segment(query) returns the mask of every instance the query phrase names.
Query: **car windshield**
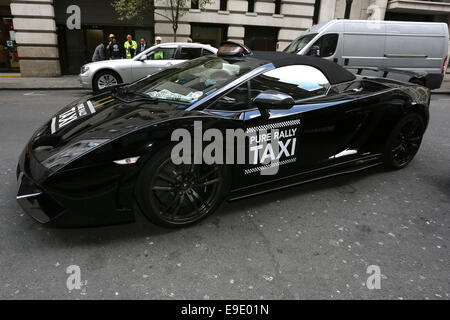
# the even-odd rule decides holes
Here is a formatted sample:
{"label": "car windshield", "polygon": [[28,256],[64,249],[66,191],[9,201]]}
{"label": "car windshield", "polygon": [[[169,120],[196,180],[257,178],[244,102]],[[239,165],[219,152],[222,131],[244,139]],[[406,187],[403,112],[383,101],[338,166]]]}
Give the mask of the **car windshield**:
{"label": "car windshield", "polygon": [[234,60],[226,60],[216,56],[206,56],[179,64],[175,66],[140,80],[130,85],[127,89],[127,93],[145,94],[152,98],[177,101],[191,104],[208,95],[227,84],[263,64],[264,62],[256,59]]}
{"label": "car windshield", "polygon": [[312,33],[300,37],[296,39],[289,44],[289,46],[284,49],[284,52],[291,53],[297,53],[301,51],[317,34],[318,33]]}

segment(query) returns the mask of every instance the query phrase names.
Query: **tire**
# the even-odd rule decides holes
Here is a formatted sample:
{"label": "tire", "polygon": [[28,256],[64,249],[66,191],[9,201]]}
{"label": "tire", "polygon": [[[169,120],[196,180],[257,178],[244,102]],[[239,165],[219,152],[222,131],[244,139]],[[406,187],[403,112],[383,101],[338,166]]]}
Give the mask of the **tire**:
{"label": "tire", "polygon": [[219,207],[229,190],[229,179],[224,165],[174,165],[171,159],[171,147],[164,149],[149,161],[142,170],[138,178],[135,191],[136,199],[145,217],[155,224],[163,227],[174,228],[186,227],[197,223],[211,214]]}
{"label": "tire", "polygon": [[108,70],[104,70],[97,73],[94,78],[93,83],[93,88],[94,92],[97,92],[106,88],[110,86],[113,86],[122,83],[122,80],[118,74],[113,71]]}
{"label": "tire", "polygon": [[401,169],[407,166],[413,159],[417,153],[420,147],[425,129],[425,122],[422,116],[416,113],[410,113],[405,115],[395,127],[388,138],[385,148],[384,157],[384,164],[389,169]]}

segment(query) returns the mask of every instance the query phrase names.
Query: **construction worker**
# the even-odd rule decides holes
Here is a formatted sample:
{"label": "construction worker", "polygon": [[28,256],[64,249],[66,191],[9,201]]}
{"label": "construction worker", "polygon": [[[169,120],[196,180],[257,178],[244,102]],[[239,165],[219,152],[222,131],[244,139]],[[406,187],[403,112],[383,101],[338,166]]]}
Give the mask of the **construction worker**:
{"label": "construction worker", "polygon": [[127,35],[127,40],[124,44],[126,58],[129,59],[133,58],[136,54],[138,46],[136,42],[132,39],[132,35],[130,34]]}
{"label": "construction worker", "polygon": [[[164,58],[164,56],[163,51],[159,50],[154,53],[154,60],[163,60]],[[155,39],[155,45],[158,45],[162,43],[162,41],[161,37],[157,36]]]}
{"label": "construction worker", "polygon": [[[115,35],[114,34],[110,34],[108,38],[109,40],[109,42],[107,46],[106,47],[106,51],[109,55],[110,51],[110,47],[112,43],[112,38],[115,38]],[[108,57],[111,58],[111,56]]]}

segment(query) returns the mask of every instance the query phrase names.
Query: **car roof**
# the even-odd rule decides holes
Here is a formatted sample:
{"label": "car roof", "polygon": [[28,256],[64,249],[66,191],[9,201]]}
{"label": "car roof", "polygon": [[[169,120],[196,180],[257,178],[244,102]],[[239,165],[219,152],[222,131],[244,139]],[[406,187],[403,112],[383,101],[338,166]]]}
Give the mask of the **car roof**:
{"label": "car roof", "polygon": [[195,43],[179,42],[170,42],[168,43],[162,43],[156,46],[164,47],[167,46],[173,46],[192,47],[200,47],[209,49],[216,52],[217,50],[216,48],[208,44]]}
{"label": "car roof", "polygon": [[280,67],[292,65],[306,65],[314,67],[320,70],[327,78],[331,84],[336,84],[355,80],[356,78],[354,74],[335,63],[328,60],[316,57],[293,54],[293,53],[263,51],[262,51],[254,51],[250,57],[270,62],[276,67]]}

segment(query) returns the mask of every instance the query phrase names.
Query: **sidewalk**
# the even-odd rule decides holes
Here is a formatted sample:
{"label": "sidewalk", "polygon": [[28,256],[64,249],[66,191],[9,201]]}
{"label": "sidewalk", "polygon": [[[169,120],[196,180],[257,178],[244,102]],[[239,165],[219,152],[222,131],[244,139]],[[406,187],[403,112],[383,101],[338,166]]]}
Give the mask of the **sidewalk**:
{"label": "sidewalk", "polygon": [[0,74],[0,90],[87,90],[82,88],[78,76],[73,75],[49,78],[23,78],[18,74]]}

